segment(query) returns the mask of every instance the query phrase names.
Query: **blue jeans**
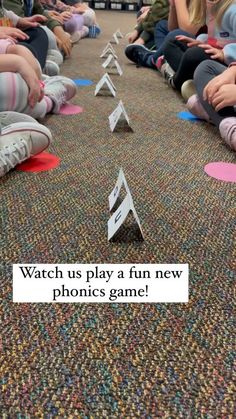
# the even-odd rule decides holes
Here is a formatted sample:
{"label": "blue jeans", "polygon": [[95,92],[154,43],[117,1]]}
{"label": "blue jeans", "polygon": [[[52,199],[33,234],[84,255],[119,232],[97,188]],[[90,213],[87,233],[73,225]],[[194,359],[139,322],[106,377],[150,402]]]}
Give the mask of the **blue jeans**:
{"label": "blue jeans", "polygon": [[147,66],[149,66],[153,69],[153,63],[156,63],[158,58],[163,55],[163,44],[167,41],[171,39],[176,37],[178,35],[183,35],[195,38],[193,35],[185,31],[180,29],[176,29],[172,31],[168,31],[168,21],[166,20],[160,20],[155,26],[154,38],[155,38],[156,51],[153,54],[148,57],[147,62]]}

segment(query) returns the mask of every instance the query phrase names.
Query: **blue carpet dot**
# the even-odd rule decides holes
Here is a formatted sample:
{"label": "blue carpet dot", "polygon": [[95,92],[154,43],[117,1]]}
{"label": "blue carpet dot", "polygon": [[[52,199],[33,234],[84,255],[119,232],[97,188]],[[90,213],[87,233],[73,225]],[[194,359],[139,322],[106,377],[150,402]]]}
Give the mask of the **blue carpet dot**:
{"label": "blue carpet dot", "polygon": [[198,122],[196,121],[201,121],[201,119],[195,116],[189,112],[187,111],[182,111],[177,114],[177,116],[179,119],[193,121],[194,123],[194,121]]}
{"label": "blue carpet dot", "polygon": [[86,79],[76,79],[72,80],[74,81],[76,85],[81,86],[88,86],[93,84],[93,81]]}

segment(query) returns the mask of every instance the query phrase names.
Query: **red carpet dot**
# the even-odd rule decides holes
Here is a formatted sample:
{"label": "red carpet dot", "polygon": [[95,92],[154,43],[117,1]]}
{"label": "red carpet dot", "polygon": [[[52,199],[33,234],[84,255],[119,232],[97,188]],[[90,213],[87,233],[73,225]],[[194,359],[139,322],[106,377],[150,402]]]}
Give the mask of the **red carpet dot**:
{"label": "red carpet dot", "polygon": [[52,154],[45,152],[43,152],[39,154],[30,158],[16,167],[16,170],[24,171],[29,172],[38,172],[50,170],[59,166],[60,162],[60,158]]}
{"label": "red carpet dot", "polygon": [[232,163],[218,162],[208,163],[204,168],[204,171],[210,176],[218,180],[221,180],[227,182],[236,182],[236,164]]}
{"label": "red carpet dot", "polygon": [[71,104],[70,105],[69,103],[62,106],[59,113],[65,115],[71,115],[78,114],[82,112],[83,112],[83,108],[82,108],[79,106]]}

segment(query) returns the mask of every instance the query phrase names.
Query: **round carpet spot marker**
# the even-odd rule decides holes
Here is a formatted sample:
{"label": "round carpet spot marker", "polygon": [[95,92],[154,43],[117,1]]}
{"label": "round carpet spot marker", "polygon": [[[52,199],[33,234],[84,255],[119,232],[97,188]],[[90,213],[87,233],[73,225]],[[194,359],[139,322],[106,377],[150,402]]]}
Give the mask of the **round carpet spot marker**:
{"label": "round carpet spot marker", "polygon": [[177,115],[178,118],[184,120],[188,120],[194,122],[201,121],[201,119],[199,118],[187,111],[181,111],[183,112],[179,112]]}
{"label": "round carpet spot marker", "polygon": [[72,81],[74,81],[76,85],[81,86],[89,86],[93,84],[93,81],[92,81],[88,79],[75,79]]}
{"label": "round carpet spot marker", "polygon": [[36,172],[47,171],[55,168],[59,166],[60,162],[60,158],[52,154],[46,152],[42,152],[37,155],[30,158],[16,167],[16,169],[20,171],[31,172]]}
{"label": "round carpet spot marker", "polygon": [[218,180],[224,181],[227,182],[231,182],[236,183],[236,164],[232,163],[218,162],[211,162],[213,163],[209,163],[204,167],[204,171],[210,176]]}
{"label": "round carpet spot marker", "polygon": [[66,104],[62,106],[59,113],[65,115],[73,115],[78,114],[83,112],[83,108],[79,106],[67,103]]}

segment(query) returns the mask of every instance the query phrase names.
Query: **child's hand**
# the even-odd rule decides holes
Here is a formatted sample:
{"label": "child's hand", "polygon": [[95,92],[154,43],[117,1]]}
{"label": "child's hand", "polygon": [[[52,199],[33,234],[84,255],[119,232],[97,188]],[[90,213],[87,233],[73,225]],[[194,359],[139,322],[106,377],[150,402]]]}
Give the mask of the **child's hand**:
{"label": "child's hand", "polygon": [[138,32],[139,31],[135,30],[129,34],[128,37],[128,41],[129,43],[133,43],[138,37]]}
{"label": "child's hand", "polygon": [[19,60],[19,62],[18,71],[27,84],[29,89],[28,101],[29,107],[34,108],[37,102],[38,102],[42,99],[43,95],[42,88],[40,84],[39,80],[36,74],[29,65],[27,61],[23,59],[24,60]]}
{"label": "child's hand", "polygon": [[199,47],[204,49],[206,53],[210,55],[210,58],[224,62],[224,54],[222,49],[215,48],[208,44],[198,44]]}
{"label": "child's hand", "polygon": [[10,39],[14,42],[16,42],[16,40],[26,40],[30,37],[19,29],[11,27],[0,27],[0,39]]}
{"label": "child's hand", "polygon": [[57,36],[57,44],[59,49],[63,50],[64,54],[65,52],[66,57],[69,57],[71,53],[72,46],[70,38],[70,36],[66,34],[65,35]]}
{"label": "child's hand", "polygon": [[39,26],[40,23],[44,23],[47,21],[47,17],[46,17],[42,15],[33,15],[35,16],[20,18],[17,23],[17,27],[18,27],[23,30],[33,27],[35,27]]}
{"label": "child's hand", "polygon": [[137,18],[137,22],[138,24],[142,22],[143,22],[144,18],[145,19],[149,12],[149,10],[146,10],[148,11],[145,11]]}
{"label": "child's hand", "polygon": [[234,66],[227,69],[221,74],[213,78],[205,87],[203,93],[203,99],[208,101],[210,105],[211,103],[212,105],[212,100],[216,92],[224,85],[231,84],[232,87],[234,87],[232,85],[235,85],[236,73],[236,67]]}
{"label": "child's hand", "polygon": [[212,105],[215,109],[217,112],[222,109],[228,106],[232,106],[236,105],[236,85],[228,84],[224,84],[226,85],[221,86],[219,90],[215,93],[212,99]]}
{"label": "child's hand", "polygon": [[174,38],[179,41],[184,42],[186,43],[188,47],[199,46],[202,42],[202,41],[194,39],[194,38],[189,37],[182,35],[178,35]]}
{"label": "child's hand", "polygon": [[72,17],[72,13],[68,11],[65,11],[61,13],[61,17],[63,18],[63,22],[65,22],[71,18]]}

